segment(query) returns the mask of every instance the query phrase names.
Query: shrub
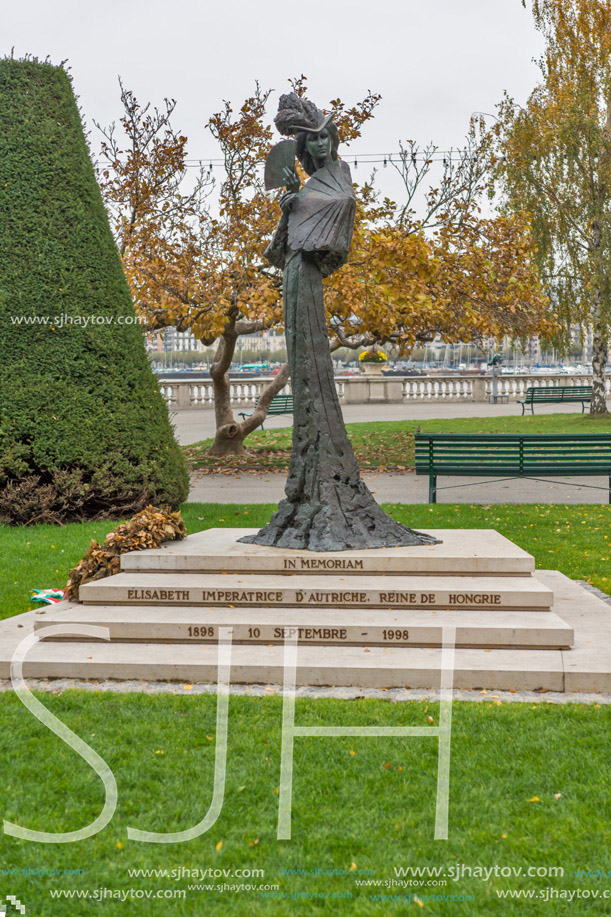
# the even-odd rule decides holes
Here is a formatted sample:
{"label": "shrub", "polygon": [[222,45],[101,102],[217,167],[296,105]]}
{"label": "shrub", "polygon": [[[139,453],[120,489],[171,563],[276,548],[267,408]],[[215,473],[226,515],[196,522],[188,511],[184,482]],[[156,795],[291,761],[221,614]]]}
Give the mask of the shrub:
{"label": "shrub", "polygon": [[126,515],[153,502],[177,507],[188,492],[188,476],[160,391],[147,359],[144,343],[92,166],[70,78],[63,68],[31,60],[0,59],[0,521],[12,523],[55,522]]}

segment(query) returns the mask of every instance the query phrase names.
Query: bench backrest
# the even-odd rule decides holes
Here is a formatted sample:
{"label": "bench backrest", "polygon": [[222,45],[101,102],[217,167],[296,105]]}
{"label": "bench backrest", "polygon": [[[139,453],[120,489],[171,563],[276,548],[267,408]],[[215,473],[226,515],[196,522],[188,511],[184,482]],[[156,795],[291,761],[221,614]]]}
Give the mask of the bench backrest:
{"label": "bench backrest", "polygon": [[478,474],[483,472],[558,473],[582,469],[586,471],[599,470],[601,474],[611,473],[611,434],[415,434],[416,470],[420,473],[426,473],[432,470]]}
{"label": "bench backrest", "polygon": [[525,400],[529,402],[533,402],[549,400],[591,400],[592,394],[592,386],[553,386],[541,387],[528,387],[526,391]]}
{"label": "bench backrest", "polygon": [[271,404],[268,413],[272,413],[277,410],[286,411],[292,411],[293,407],[293,396],[290,394],[283,394],[281,395],[276,395]]}

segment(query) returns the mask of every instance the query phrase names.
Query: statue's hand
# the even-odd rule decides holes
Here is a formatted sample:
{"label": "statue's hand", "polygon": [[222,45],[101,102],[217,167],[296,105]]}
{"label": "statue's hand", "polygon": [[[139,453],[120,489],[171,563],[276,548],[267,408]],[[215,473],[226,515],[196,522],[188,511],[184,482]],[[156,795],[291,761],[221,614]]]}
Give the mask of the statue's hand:
{"label": "statue's hand", "polygon": [[284,167],[284,181],[287,191],[294,193],[298,192],[300,187],[300,179],[295,167]]}
{"label": "statue's hand", "polygon": [[279,201],[280,206],[283,212],[289,212],[294,201],[297,196],[296,192],[287,190],[280,196]]}

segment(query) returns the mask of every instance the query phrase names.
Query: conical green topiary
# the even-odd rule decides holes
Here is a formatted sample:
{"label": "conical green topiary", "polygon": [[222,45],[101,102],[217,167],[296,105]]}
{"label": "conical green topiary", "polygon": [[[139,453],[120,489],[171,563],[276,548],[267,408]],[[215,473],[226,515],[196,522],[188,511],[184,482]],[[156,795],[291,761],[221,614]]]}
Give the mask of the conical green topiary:
{"label": "conical green topiary", "polygon": [[95,176],[70,80],[64,68],[31,60],[0,59],[0,521],[15,523],[70,520],[131,514],[152,502],[177,507],[189,491],[187,471],[170,424],[167,409],[147,359],[142,337]]}

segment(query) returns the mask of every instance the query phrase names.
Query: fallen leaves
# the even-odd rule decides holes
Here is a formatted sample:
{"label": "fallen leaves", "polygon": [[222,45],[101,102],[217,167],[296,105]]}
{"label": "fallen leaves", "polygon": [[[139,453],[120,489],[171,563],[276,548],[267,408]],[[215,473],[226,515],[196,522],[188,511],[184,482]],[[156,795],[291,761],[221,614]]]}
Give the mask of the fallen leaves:
{"label": "fallen leaves", "polygon": [[181,539],[186,536],[186,528],[179,512],[168,512],[149,505],[146,509],[121,524],[108,534],[102,545],[94,540],[81,561],[70,572],[65,591],[65,598],[72,600],[78,599],[78,589],[80,585],[113,575],[120,571],[120,556],[125,553],[154,548],[169,540]]}
{"label": "fallen leaves", "polygon": [[[288,472],[291,450],[291,431],[274,431],[261,431],[254,434],[248,440],[249,450],[245,455],[211,456],[208,451],[212,441],[207,440],[182,450],[189,470],[194,475],[217,474],[227,476],[245,473],[257,475]],[[414,451],[413,431],[376,430],[375,432],[351,434],[351,439],[360,469],[404,474],[413,473]]]}

